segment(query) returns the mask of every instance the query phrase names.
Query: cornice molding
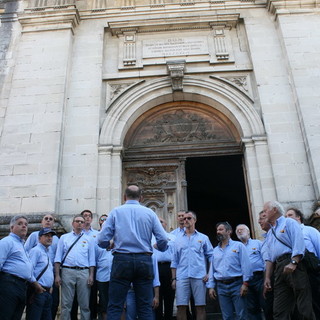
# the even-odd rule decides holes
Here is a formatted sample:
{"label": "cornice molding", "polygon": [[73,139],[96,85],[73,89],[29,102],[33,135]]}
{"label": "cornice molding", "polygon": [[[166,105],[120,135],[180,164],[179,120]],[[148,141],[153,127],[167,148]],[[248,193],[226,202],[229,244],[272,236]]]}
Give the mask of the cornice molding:
{"label": "cornice molding", "polygon": [[318,0],[268,0],[267,7],[270,13],[271,13],[278,16],[278,15],[307,14],[313,13],[318,14],[320,13],[320,4]]}
{"label": "cornice molding", "polygon": [[58,8],[45,8],[42,10],[29,9],[25,9],[23,13],[19,14],[18,19],[22,27],[22,32],[39,32],[44,31],[63,30],[70,29],[74,34],[74,30],[80,22],[80,17],[79,13],[77,9],[74,5],[69,5]]}
{"label": "cornice molding", "polygon": [[134,20],[130,21],[126,20],[110,21],[108,24],[109,29],[113,35],[121,35],[129,31],[133,31],[138,33],[147,32],[156,32],[178,30],[205,29],[211,29],[217,26],[230,29],[236,26],[240,18],[239,12],[234,14],[213,14],[202,16],[200,22],[198,16],[188,17],[182,17],[178,19],[175,17],[163,19],[159,18],[145,20]]}

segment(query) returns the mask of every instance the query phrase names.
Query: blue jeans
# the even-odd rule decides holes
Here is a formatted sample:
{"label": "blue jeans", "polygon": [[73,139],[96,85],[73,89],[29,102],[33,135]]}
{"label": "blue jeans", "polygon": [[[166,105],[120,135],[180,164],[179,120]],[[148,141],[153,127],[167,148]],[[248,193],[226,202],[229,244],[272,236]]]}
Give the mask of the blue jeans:
{"label": "blue jeans", "polygon": [[51,294],[47,292],[43,292],[43,293],[35,295],[33,303],[27,305],[26,314],[26,319],[29,320],[51,320],[52,318],[52,314],[51,310],[52,306],[52,296]]}
{"label": "blue jeans", "polygon": [[[127,296],[126,307],[126,320],[134,320],[138,319],[137,316],[136,302],[136,298],[135,293],[133,289],[129,289]],[[153,311],[153,317],[149,320],[154,320],[155,318],[155,311]]]}
{"label": "blue jeans", "polygon": [[112,266],[109,288],[108,320],[119,320],[123,311],[123,307],[127,297],[127,293],[132,282],[136,297],[136,305],[138,318],[141,320],[150,320],[153,316],[152,306],[153,294],[153,280],[154,276],[153,271],[152,259],[150,255],[142,254],[121,254],[115,253]]}
{"label": "blue jeans", "polygon": [[247,313],[247,300],[245,296],[243,297],[240,296],[240,290],[243,282],[241,277],[240,279],[228,284],[223,283],[217,280],[217,292],[221,310],[222,314],[223,320],[233,320],[234,318],[233,314],[235,311],[237,320],[248,320]]}
{"label": "blue jeans", "polygon": [[265,301],[263,297],[263,285],[264,281],[263,276],[263,272],[259,273],[257,273],[253,275],[249,282],[249,288],[247,297],[248,313],[248,319],[251,320],[262,320],[262,308],[265,309]]}

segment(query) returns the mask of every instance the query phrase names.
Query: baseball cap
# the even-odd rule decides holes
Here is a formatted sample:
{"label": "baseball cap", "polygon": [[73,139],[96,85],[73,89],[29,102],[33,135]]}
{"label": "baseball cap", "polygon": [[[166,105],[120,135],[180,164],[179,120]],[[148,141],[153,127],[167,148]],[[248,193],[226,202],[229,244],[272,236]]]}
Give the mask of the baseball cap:
{"label": "baseball cap", "polygon": [[43,228],[41,229],[40,229],[39,233],[39,237],[46,234],[50,234],[51,233],[52,235],[56,235],[56,232],[50,228]]}

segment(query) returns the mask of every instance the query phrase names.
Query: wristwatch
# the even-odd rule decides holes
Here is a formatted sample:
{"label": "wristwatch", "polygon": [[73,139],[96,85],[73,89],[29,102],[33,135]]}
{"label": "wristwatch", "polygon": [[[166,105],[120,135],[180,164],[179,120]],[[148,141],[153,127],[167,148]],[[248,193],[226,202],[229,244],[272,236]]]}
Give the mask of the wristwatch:
{"label": "wristwatch", "polygon": [[292,259],[291,260],[291,264],[298,265],[298,262],[296,260]]}

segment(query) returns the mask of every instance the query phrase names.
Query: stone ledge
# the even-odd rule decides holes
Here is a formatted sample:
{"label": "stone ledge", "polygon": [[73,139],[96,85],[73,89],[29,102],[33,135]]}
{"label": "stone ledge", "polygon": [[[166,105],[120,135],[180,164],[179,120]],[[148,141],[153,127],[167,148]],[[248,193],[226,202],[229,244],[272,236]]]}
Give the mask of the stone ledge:
{"label": "stone ledge", "polygon": [[17,17],[22,27],[22,32],[32,32],[47,31],[56,30],[71,29],[74,34],[74,30],[80,22],[80,16],[78,10],[73,6],[67,6],[69,7],[64,7],[57,10],[53,8],[49,8],[42,10],[27,9]]}

